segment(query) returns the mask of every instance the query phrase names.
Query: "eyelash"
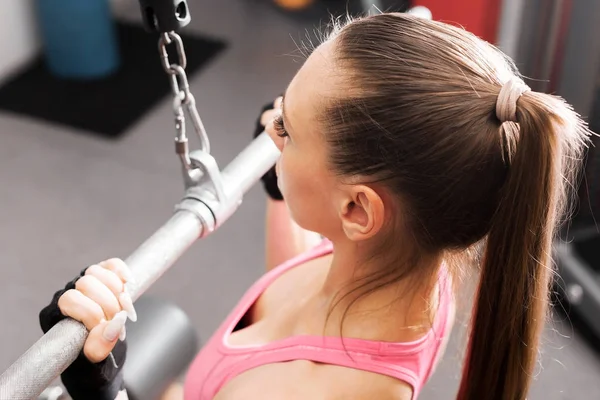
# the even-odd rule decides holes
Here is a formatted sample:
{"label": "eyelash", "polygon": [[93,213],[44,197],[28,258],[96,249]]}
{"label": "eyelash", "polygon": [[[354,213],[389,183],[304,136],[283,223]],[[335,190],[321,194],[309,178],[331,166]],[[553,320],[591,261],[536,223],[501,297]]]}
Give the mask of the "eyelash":
{"label": "eyelash", "polygon": [[274,122],[274,127],[276,131],[277,136],[284,138],[289,136],[286,130],[284,125],[282,116],[280,115],[279,115],[275,117]]}

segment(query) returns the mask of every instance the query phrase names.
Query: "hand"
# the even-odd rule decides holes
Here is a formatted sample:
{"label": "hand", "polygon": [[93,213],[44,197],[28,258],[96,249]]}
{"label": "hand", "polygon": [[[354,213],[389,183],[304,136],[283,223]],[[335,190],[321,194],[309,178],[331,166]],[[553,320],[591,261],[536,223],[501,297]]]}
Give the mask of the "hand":
{"label": "hand", "polygon": [[123,261],[118,259],[111,259],[90,267],[86,269],[84,275],[77,280],[74,288],[68,290],[62,294],[58,300],[58,307],[63,315],[74,319],[83,323],[90,332],[83,349],[84,354],[91,363],[97,363],[106,359],[117,343],[117,339],[125,340],[125,323],[128,315],[133,322],[138,319],[130,296],[126,290],[125,283],[130,279],[131,273],[129,269]]}
{"label": "hand", "polygon": [[[262,108],[260,117],[258,118],[253,136],[255,138],[264,131],[266,126],[271,122],[278,113],[282,103],[282,97],[278,97],[274,102],[266,105]],[[277,178],[275,166],[273,166],[270,170],[265,173],[261,179],[265,190],[271,199],[282,201],[283,197],[277,185]]]}
{"label": "hand", "polygon": [[[125,283],[131,279],[131,272],[124,262],[118,259],[111,259],[85,269],[81,274],[54,295],[52,302],[40,312],[40,325],[45,333],[64,318],[70,317],[83,323],[89,331],[82,353],[61,376],[65,386],[74,400],[83,399],[108,399],[113,400],[123,387],[122,367],[126,357],[125,324],[127,316],[134,322],[137,318],[130,295],[126,291]],[[107,359],[111,351],[114,359]]]}

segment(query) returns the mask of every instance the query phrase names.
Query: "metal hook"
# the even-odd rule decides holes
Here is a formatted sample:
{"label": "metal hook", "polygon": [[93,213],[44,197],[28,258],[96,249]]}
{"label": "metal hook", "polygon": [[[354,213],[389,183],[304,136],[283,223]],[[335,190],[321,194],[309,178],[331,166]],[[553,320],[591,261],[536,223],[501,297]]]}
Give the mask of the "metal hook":
{"label": "metal hook", "polygon": [[185,138],[186,135],[185,130],[185,120],[183,111],[183,107],[185,104],[185,109],[190,117],[196,133],[197,133],[200,143],[200,150],[208,154],[210,153],[210,142],[204,126],[196,108],[195,98],[188,88],[187,95],[184,90],[180,91],[178,96],[175,97],[173,101],[173,108],[176,118],[176,122],[177,138]]}

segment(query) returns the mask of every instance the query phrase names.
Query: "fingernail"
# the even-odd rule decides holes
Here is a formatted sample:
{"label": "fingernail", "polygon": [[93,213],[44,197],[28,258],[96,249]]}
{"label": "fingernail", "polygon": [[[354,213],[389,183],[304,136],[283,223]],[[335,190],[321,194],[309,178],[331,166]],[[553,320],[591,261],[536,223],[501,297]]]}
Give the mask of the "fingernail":
{"label": "fingernail", "polygon": [[124,292],[119,295],[119,301],[124,311],[126,311],[129,318],[132,322],[136,322],[137,320],[137,314],[134,307],[131,296],[126,292]]}
{"label": "fingernail", "polygon": [[133,282],[134,280],[132,272],[127,268],[123,268],[122,272],[123,278],[124,278],[126,282]]}
{"label": "fingernail", "polygon": [[116,362],[116,361],[112,352],[110,353],[109,354],[109,358],[110,358],[113,365],[115,369],[118,369],[119,368],[117,363]]}
{"label": "fingernail", "polygon": [[126,328],[124,325],[123,327],[120,334],[119,338],[122,342],[123,341],[126,339]]}
{"label": "fingernail", "polygon": [[107,341],[111,342],[116,340],[120,336],[122,328],[124,327],[127,317],[127,313],[124,311],[120,311],[122,312],[117,313],[113,319],[108,323],[103,332],[103,336]]}

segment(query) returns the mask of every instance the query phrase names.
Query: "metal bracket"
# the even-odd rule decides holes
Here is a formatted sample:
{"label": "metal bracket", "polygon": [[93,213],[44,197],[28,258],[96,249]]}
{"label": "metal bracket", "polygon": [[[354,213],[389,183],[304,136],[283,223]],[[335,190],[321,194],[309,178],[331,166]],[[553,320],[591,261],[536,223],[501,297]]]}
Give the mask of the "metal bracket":
{"label": "metal bracket", "polygon": [[190,153],[189,157],[191,165],[191,169],[183,168],[186,193],[184,200],[177,207],[178,210],[186,210],[195,214],[202,222],[204,228],[202,236],[207,236],[220,226],[225,220],[234,213],[241,203],[242,199],[241,195],[227,195],[224,189],[221,171],[220,171],[216,161],[213,156],[201,150],[197,150]]}
{"label": "metal bracket", "polygon": [[150,32],[166,33],[169,32],[176,32],[188,25],[191,21],[191,17],[189,7],[186,0],[139,0],[140,8],[145,29]]}
{"label": "metal bracket", "polygon": [[218,202],[223,202],[226,198],[223,188],[220,171],[216,161],[213,156],[201,150],[197,150],[190,153],[189,157],[190,159],[192,169],[199,170],[200,174],[192,177],[190,174],[186,174],[186,190],[193,186],[208,185],[209,189],[213,192]]}

